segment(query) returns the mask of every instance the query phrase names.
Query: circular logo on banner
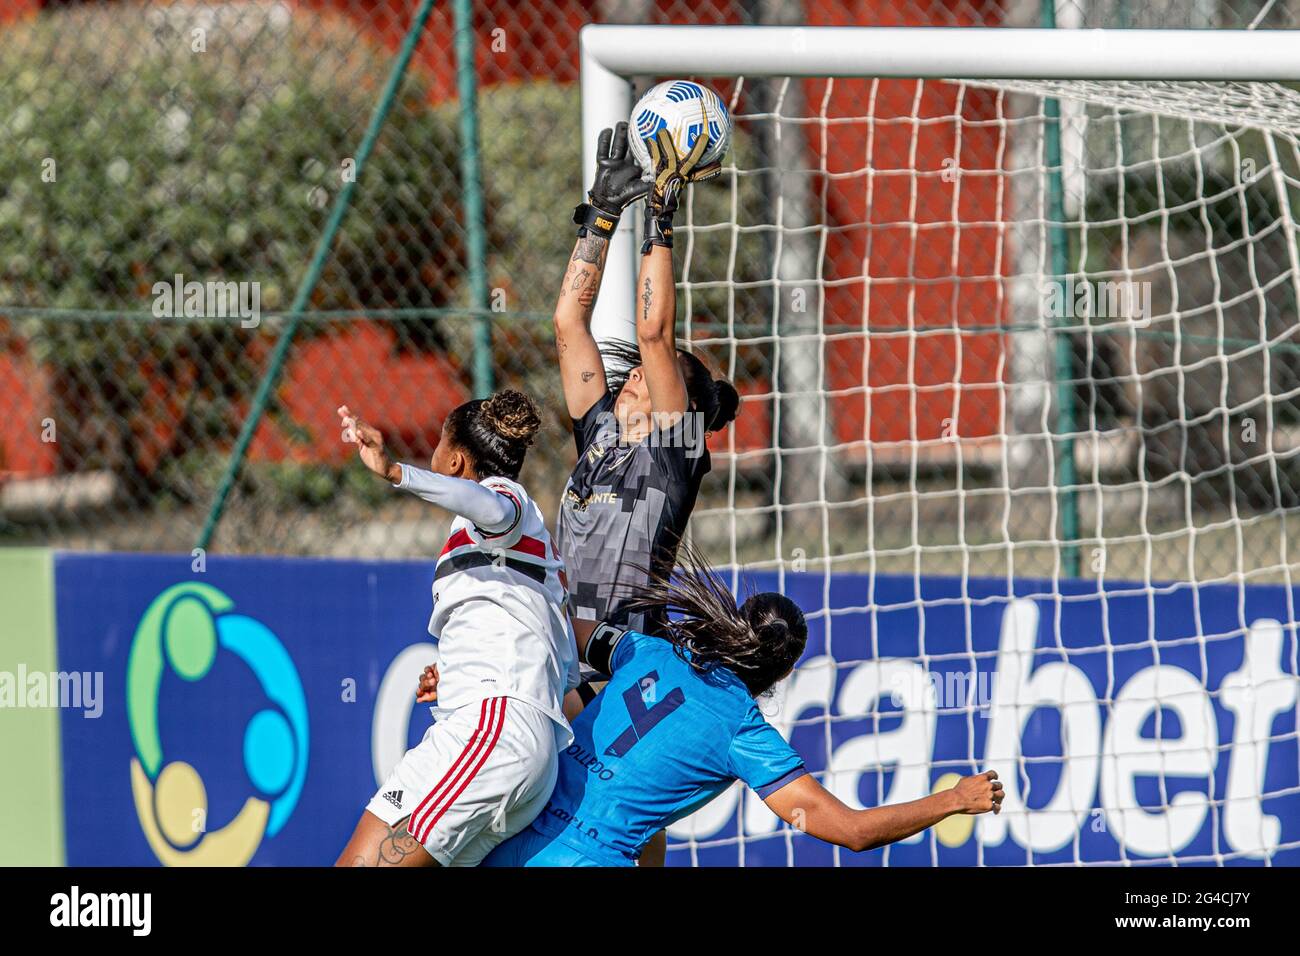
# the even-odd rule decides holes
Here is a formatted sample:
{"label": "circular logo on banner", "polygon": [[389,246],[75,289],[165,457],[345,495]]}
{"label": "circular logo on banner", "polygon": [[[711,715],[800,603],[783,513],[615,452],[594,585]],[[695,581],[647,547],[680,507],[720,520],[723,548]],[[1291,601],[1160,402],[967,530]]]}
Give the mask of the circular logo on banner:
{"label": "circular logo on banner", "polygon": [[[234,602],[222,592],[206,584],[186,583],[168,588],[150,603],[135,632],[128,659],[126,687],[128,718],[135,749],[130,768],[134,801],[143,832],[157,857],[164,865],[245,865],[266,838],[274,837],[290,818],[300,796],[306,775],[309,737],[305,696],[295,665],[275,634],[258,620],[232,613]],[[258,710],[243,729],[242,761],[252,790],[234,819],[215,829],[209,827],[207,793],[203,780],[193,766],[181,760],[167,761],[162,749],[158,702],[161,683],[166,669],[185,681],[196,682],[207,676],[219,653],[232,653],[250,667],[266,698],[266,706]]]}

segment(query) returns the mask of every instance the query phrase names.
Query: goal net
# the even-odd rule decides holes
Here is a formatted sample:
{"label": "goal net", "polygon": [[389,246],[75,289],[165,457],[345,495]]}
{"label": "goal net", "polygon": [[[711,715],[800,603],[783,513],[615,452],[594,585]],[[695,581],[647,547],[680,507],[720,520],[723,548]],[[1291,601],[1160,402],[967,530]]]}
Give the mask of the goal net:
{"label": "goal net", "polygon": [[[773,77],[782,67],[757,51],[749,68],[689,67],[683,42],[661,70],[644,54],[619,58],[620,36],[588,31],[584,69],[618,74],[619,108],[649,81],[692,74],[716,86],[736,119],[735,145],[723,177],[690,190],[677,231],[680,332],[737,385],[745,399],[736,425],[713,441],[714,467],[692,520],[692,535],[745,586],[782,588],[809,612],[810,646],[798,670],[763,706],[827,786],[853,807],[915,799],[978,769],[998,769],[1009,793],[1000,817],[958,818],[886,850],[861,856],[836,850],[778,822],[754,795],[733,788],[670,830],[670,864],[1016,864],[1300,862],[1300,802],[1294,578],[1300,521],[1300,267],[1295,216],[1300,207],[1300,93],[1264,78],[1164,79],[1120,80],[1126,66],[1073,55],[1074,79],[1032,79],[1005,46],[989,47],[985,61],[1007,66],[1019,79],[909,79],[904,51],[877,77],[866,45],[855,76],[832,38],[824,54],[837,76]],[[612,265],[597,328],[615,338],[630,263]],[[791,47],[814,61],[828,29],[792,34]],[[600,122],[595,96],[618,85],[584,78],[585,121]],[[715,49],[743,50],[749,36],[738,31]],[[976,52],[985,31],[963,31]]]}

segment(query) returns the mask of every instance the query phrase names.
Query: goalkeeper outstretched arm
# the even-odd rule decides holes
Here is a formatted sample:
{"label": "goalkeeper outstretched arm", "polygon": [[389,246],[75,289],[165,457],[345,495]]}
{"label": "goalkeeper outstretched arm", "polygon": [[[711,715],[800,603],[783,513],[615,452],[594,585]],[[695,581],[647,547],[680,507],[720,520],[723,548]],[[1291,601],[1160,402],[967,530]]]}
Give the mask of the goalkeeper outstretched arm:
{"label": "goalkeeper outstretched arm", "polygon": [[624,209],[649,189],[649,184],[642,182],[640,169],[627,151],[627,123],[620,123],[616,128],[602,130],[597,143],[597,171],[587,201],[574,210],[574,221],[578,226],[578,236],[561,285],[554,315],[554,329],[563,389],[569,414],[576,419],[582,416],[607,392],[604,363],[589,325],[603,275],[609,245]]}
{"label": "goalkeeper outstretched arm", "polygon": [[652,413],[659,428],[671,428],[687,409],[689,402],[685,381],[678,358],[675,336],[676,307],[672,252],[670,246],[654,245],[642,257],[638,278],[637,343]]}
{"label": "goalkeeper outstretched arm", "polygon": [[767,797],[765,802],[778,816],[798,829],[824,841],[856,851],[873,849],[907,838],[928,828],[955,814],[976,814],[1000,811],[1004,790],[994,770],[964,777],[953,788],[910,802],[854,811],[828,791],[809,774],[801,776]]}
{"label": "goalkeeper outstretched arm", "polygon": [[699,161],[705,149],[707,137],[699,136],[686,156],[679,155],[669,131],[662,129],[645,141],[656,172],[645,201],[645,226],[641,265],[637,282],[638,301],[636,326],[637,344],[652,411],[660,428],[672,427],[689,407],[689,397],[678,354],[675,335],[676,305],[672,250],[673,242],[673,219],[681,190],[689,183],[708,178],[721,170],[719,165],[700,166]]}
{"label": "goalkeeper outstretched arm", "polygon": [[569,415],[579,419],[606,393],[606,381],[603,361],[596,341],[590,330],[590,322],[596,296],[602,280],[609,240],[595,235],[587,235],[577,240],[562,283],[554,315],[555,341],[563,390]]}

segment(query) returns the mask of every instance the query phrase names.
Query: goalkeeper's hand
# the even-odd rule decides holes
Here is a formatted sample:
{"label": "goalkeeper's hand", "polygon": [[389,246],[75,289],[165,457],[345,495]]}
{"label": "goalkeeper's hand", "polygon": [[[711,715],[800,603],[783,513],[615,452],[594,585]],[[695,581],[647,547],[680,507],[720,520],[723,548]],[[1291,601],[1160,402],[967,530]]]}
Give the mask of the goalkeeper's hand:
{"label": "goalkeeper's hand", "polygon": [[642,170],[628,152],[627,123],[622,122],[612,129],[606,127],[599,135],[597,145],[597,168],[592,187],[588,194],[588,202],[578,206],[574,214],[574,221],[584,230],[606,238],[611,237],[625,207],[648,193],[650,184],[642,180]]}
{"label": "goalkeeper's hand", "polygon": [[647,139],[646,144],[655,172],[654,182],[649,201],[652,206],[657,206],[670,213],[676,209],[678,191],[685,183],[702,181],[718,174],[721,170],[721,162],[700,165],[700,160],[708,146],[707,136],[699,136],[685,157],[680,155],[668,130],[661,129],[652,137]]}
{"label": "goalkeeper's hand", "polygon": [[685,158],[679,154],[668,130],[660,128],[653,137],[647,138],[646,143],[655,171],[654,182],[647,198],[645,230],[642,254],[647,254],[654,245],[672,247],[672,218],[677,208],[679,191],[685,183],[701,181],[717,174],[722,169],[719,161],[701,167],[700,160],[708,144],[707,137],[699,135]]}

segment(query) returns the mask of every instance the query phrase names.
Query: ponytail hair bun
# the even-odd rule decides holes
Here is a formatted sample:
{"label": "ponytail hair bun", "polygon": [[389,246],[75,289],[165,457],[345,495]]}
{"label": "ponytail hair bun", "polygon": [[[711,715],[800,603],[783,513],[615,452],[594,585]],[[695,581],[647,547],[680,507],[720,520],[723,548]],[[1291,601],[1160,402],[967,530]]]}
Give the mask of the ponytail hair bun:
{"label": "ponytail hair bun", "polygon": [[786,622],[778,617],[755,626],[755,632],[761,640],[779,645],[789,640],[791,627]]}
{"label": "ponytail hair bun", "polygon": [[471,400],[460,405],[449,414],[443,430],[471,459],[480,478],[499,476],[514,480],[518,478],[527,452],[541,426],[541,418],[535,403],[525,393],[512,389],[503,389],[485,400]]}
{"label": "ponytail hair bun", "polygon": [[725,427],[737,418],[740,402],[739,393],[729,381],[718,379],[713,381],[716,397],[717,411],[712,422],[707,426],[707,430],[714,431]]}
{"label": "ponytail hair bun", "polygon": [[723,379],[714,379],[708,368],[698,356],[679,348],[678,352],[679,362],[691,407],[703,418],[705,431],[710,432],[722,429],[735,420],[739,409],[739,395],[731,383]]}
{"label": "ponytail hair bun", "polygon": [[540,415],[534,401],[522,392],[512,389],[504,389],[494,394],[482,404],[480,411],[484,424],[494,433],[510,442],[531,445],[541,425]]}

